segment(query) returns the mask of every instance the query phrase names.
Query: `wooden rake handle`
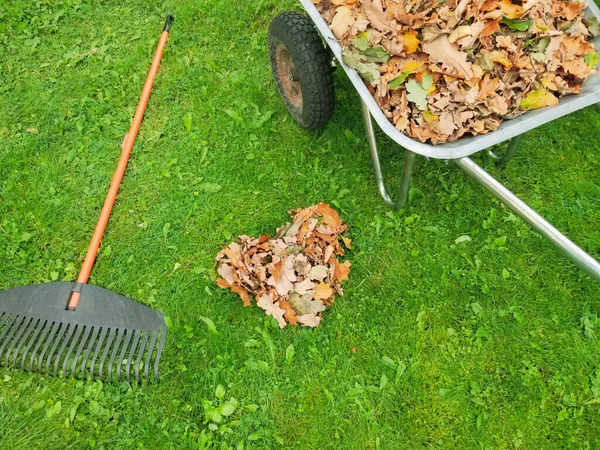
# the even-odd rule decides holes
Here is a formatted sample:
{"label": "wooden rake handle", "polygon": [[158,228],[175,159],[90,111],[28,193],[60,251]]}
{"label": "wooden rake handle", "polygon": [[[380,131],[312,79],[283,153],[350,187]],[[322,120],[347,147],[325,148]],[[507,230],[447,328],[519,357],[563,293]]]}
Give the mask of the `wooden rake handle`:
{"label": "wooden rake handle", "polygon": [[128,162],[132,149],[135,143],[146,108],[157,72],[161,61],[164,48],[167,42],[169,31],[173,21],[173,16],[169,15],[166,19],[165,25],[162,33],[139,101],[129,131],[126,135],[122,147],[122,152],[97,224],[76,283],[69,299],[66,309],[73,310],[77,308],[80,298],[82,286],[87,283],[92,269],[97,256],[101,241],[112,211]]}

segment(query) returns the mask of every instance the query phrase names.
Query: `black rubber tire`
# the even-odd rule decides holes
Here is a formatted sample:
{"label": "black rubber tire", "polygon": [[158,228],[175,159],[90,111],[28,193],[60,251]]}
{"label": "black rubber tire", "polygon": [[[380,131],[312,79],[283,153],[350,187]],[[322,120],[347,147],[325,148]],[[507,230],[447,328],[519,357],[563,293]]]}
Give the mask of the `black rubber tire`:
{"label": "black rubber tire", "polygon": [[[269,56],[274,79],[285,105],[293,119],[302,127],[313,130],[323,127],[331,119],[334,109],[334,84],[331,63],[331,53],[325,46],[311,20],[305,15],[295,12],[285,12],[275,17],[270,24],[268,32],[268,42]],[[288,52],[298,78],[293,82],[299,82],[301,89],[301,100],[293,102],[287,92],[283,84],[288,74],[280,73],[277,59],[278,49],[281,45]]]}

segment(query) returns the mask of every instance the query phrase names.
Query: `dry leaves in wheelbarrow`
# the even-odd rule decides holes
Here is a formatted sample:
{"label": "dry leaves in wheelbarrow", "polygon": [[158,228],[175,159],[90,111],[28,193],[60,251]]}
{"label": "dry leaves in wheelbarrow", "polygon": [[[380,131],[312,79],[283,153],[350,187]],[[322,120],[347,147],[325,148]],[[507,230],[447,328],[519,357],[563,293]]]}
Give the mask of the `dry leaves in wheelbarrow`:
{"label": "dry leaves in wheelbarrow", "polygon": [[312,0],[343,47],[343,61],[360,74],[386,116],[398,130],[421,141],[435,144],[454,141],[463,136],[483,134],[497,129],[502,121],[513,118],[530,110],[558,104],[561,96],[580,93],[585,79],[597,72],[598,55],[594,47],[593,36],[600,35],[600,25],[597,20],[584,17],[586,6],[585,1],[539,0]]}
{"label": "dry leaves in wheelbarrow", "polygon": [[293,211],[292,222],[277,229],[274,238],[267,235],[254,238],[242,234],[237,241],[230,244],[217,255],[217,284],[222,288],[227,288],[239,295],[245,306],[251,306],[253,294],[257,304],[269,315],[274,316],[282,329],[288,323],[316,327],[321,321],[321,313],[333,303],[335,294],[344,295],[340,282],[347,280],[350,270],[350,261],[340,262],[337,257],[345,255],[340,240],[351,250],[351,240],[341,234],[347,229],[336,211],[328,205],[320,203],[307,208]]}

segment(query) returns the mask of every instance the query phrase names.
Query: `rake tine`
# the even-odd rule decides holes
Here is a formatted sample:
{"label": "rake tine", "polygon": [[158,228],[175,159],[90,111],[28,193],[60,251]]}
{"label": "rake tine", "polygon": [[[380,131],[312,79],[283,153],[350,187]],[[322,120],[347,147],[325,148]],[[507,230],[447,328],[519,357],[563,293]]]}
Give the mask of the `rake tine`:
{"label": "rake tine", "polygon": [[112,372],[114,360],[118,350],[123,337],[124,331],[124,329],[119,329],[118,332],[114,347],[113,348],[109,362],[108,369],[108,378],[109,382],[112,382]]}
{"label": "rake tine", "polygon": [[117,365],[117,380],[121,382],[121,372],[122,362],[125,357],[126,352],[129,346],[130,341],[133,334],[133,330],[126,329],[126,336],[125,341],[122,347],[122,348]]}
{"label": "rake tine", "polygon": [[60,363],[63,354],[75,331],[79,327],[75,324],[69,324],[69,327],[65,330],[64,337],[61,344],[55,360],[54,369],[54,376],[57,376]]}
{"label": "rake tine", "polygon": [[103,369],[105,361],[113,341],[115,337],[115,330],[114,328],[110,330],[108,339],[107,344],[106,344],[100,361],[99,372],[99,379],[103,381],[102,375],[103,377]]}
{"label": "rake tine", "polygon": [[92,328],[91,326],[85,326],[85,331],[79,345],[74,358],[72,365],[72,375],[75,379],[76,377],[77,361],[78,361],[81,354],[81,353],[85,347],[85,345],[91,332]]}
{"label": "rake tine", "polygon": [[[19,339],[18,344],[14,351],[13,355],[13,360],[12,365],[16,367],[16,363],[20,350],[27,340],[33,330],[39,322],[40,320],[36,320],[32,318],[27,328],[24,333]],[[7,360],[7,366],[8,364],[8,358]],[[10,355],[10,350],[9,353]]]}
{"label": "rake tine", "polygon": [[144,334],[142,342],[139,349],[137,358],[135,366],[135,376],[136,382],[140,383],[139,375],[140,363],[142,359],[145,348],[148,341],[149,332],[144,330]]}
{"label": "rake tine", "polygon": [[95,364],[96,360],[101,348],[107,333],[107,328],[102,328],[102,330],[100,334],[100,337],[97,343],[91,363],[90,370],[91,379],[94,380],[95,374],[94,375]]}
{"label": "rake tine", "polygon": [[144,368],[144,372],[146,379],[148,383],[150,382],[149,375],[149,368],[153,351],[155,346],[158,333],[157,331],[156,331],[152,333],[152,337],[148,349],[147,357],[146,358]]}
{"label": "rake tine", "polygon": [[160,383],[159,370],[159,363],[166,339],[166,332],[161,332],[161,335],[157,351],[155,358],[154,369],[155,378],[158,384],[159,381]]}
{"label": "rake tine", "polygon": [[[7,312],[5,313],[3,313],[1,317],[0,315],[0,329],[2,329],[5,324],[11,316],[11,314]],[[0,340],[1,339],[4,333],[3,332],[0,336]]]}
{"label": "rake tine", "polygon": [[38,370],[41,374],[42,370],[43,372],[42,368],[45,355],[48,349],[55,338],[57,336],[62,324],[59,322],[52,322],[52,328],[47,338],[39,358],[39,363]]}
{"label": "rake tine", "polygon": [[98,327],[94,327],[91,338],[90,339],[89,344],[84,355],[82,359],[81,368],[81,376],[85,381],[85,375],[88,357],[91,352],[92,349],[97,342],[96,339],[100,330]]}
{"label": "rake tine", "polygon": [[37,340],[36,344],[33,350],[30,358],[29,369],[30,370],[34,371],[35,369],[34,365],[35,357],[41,345],[45,342],[46,338],[53,328],[55,323],[56,322],[52,322],[46,321],[43,327],[43,332],[41,338]]}
{"label": "rake tine", "polygon": [[5,362],[5,366],[9,366],[10,357],[12,353],[14,348],[19,342],[26,330],[29,331],[31,323],[33,322],[33,318],[24,317],[22,321],[19,325],[17,329],[18,331],[14,337],[9,347],[7,348]]}
{"label": "rake tine", "polygon": [[[41,331],[47,327],[45,327],[46,321],[40,319],[36,325],[36,330],[31,338],[28,343],[23,353],[21,362],[21,366],[22,370],[25,370],[26,364],[26,358],[29,353],[29,351],[33,344],[38,342],[38,337]],[[34,353],[32,357],[36,354]]]}
{"label": "rake tine", "polygon": [[26,318],[19,316],[15,316],[15,320],[14,320],[4,328],[3,336],[0,336],[0,341],[2,344],[0,347],[0,358],[2,358],[5,346],[11,341],[12,337],[19,328],[20,324],[24,322]]}
{"label": "rake tine", "polygon": [[137,347],[142,330],[136,330],[134,335],[134,339],[132,344],[130,350],[129,354],[127,358],[126,375],[127,381],[130,382],[130,373],[131,363],[135,354],[135,351]]}
{"label": "rake tine", "polygon": [[[66,335],[70,332],[71,324],[67,322],[67,325],[61,328],[58,333],[54,338],[54,342],[48,355],[46,359],[46,373],[51,376],[51,363],[56,351]],[[65,344],[60,348],[60,352],[62,353]],[[59,352],[58,358],[60,358],[60,354]]]}
{"label": "rake tine", "polygon": [[67,368],[69,359],[71,354],[74,349],[75,346],[79,340],[83,331],[83,326],[77,325],[77,329],[65,356],[63,362],[63,369],[62,367],[63,376],[67,377]]}

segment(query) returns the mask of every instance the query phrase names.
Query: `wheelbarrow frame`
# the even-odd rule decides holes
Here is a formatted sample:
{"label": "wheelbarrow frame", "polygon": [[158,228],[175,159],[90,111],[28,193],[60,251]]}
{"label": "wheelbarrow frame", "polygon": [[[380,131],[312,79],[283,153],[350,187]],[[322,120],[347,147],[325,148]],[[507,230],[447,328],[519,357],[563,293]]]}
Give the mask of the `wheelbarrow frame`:
{"label": "wheelbarrow frame", "polygon": [[[417,155],[451,161],[476,180],[539,233],[547,239],[575,264],[595,280],[600,282],[600,263],[575,244],[472,160],[468,156],[484,150],[498,163],[505,164],[513,157],[525,132],[573,112],[600,102],[600,72],[589,77],[583,85],[581,94],[563,97],[558,105],[539,109],[502,123],[497,131],[486,134],[463,138],[455,142],[435,146],[414,140],[397,130],[387,119],[357,72],[343,63],[341,46],[311,0],[299,0],[326,44],[330,48],[337,63],[345,72],[361,98],[363,115],[376,184],[385,203],[395,209],[404,207],[407,201],[412,171]],[[389,193],[383,176],[373,123],[373,118],[384,133],[405,150],[405,159],[399,189],[395,200]],[[490,151],[491,146],[510,140],[507,151],[502,156]],[[586,11],[586,16],[600,18],[600,10],[592,0]],[[600,36],[595,41],[596,48],[600,48]]]}

